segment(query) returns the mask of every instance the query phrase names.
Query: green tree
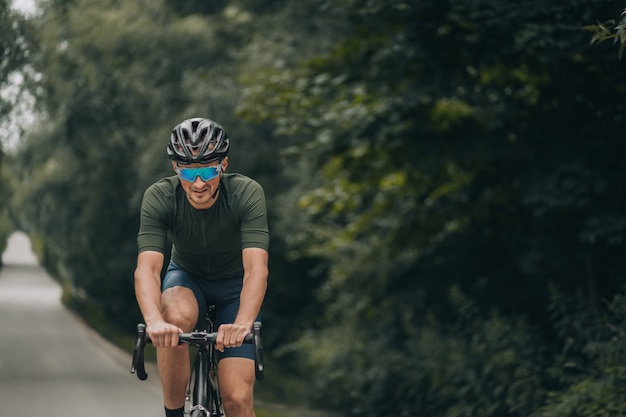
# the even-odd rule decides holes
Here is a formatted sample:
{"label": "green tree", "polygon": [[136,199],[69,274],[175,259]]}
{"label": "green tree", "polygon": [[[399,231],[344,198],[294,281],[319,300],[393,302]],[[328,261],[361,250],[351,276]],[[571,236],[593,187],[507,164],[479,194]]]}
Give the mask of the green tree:
{"label": "green tree", "polygon": [[[0,116],[3,119],[7,118],[15,105],[15,99],[18,94],[13,91],[5,91],[10,85],[14,91],[18,87],[11,84],[11,77],[16,75],[22,71],[27,64],[29,55],[31,51],[31,35],[27,24],[22,17],[14,12],[10,7],[10,2],[6,0],[0,1],[0,46],[2,46],[3,53],[0,59],[0,85],[3,91],[0,97]],[[2,143],[7,142],[6,132],[2,132]]]}
{"label": "green tree", "polygon": [[[138,226],[138,209],[142,193],[148,183],[168,172],[163,150],[171,127],[184,115],[193,110],[193,78],[200,76],[194,69],[211,56],[211,46],[203,22],[195,19],[172,21],[161,4],[156,1],[148,5],[112,2],[95,4],[90,2],[52,3],[37,22],[41,34],[42,52],[37,63],[42,73],[43,107],[48,111],[19,154],[24,188],[16,203],[32,234],[41,237],[45,266],[64,283],[66,300],[91,318],[115,327],[130,328],[139,318],[132,288],[132,273],[136,257],[135,236]],[[201,54],[196,45],[206,48]]]}
{"label": "green tree", "polygon": [[[169,129],[186,116],[208,115],[226,125],[233,142],[232,168],[260,179],[268,196],[272,234],[270,290],[264,312],[270,341],[268,352],[312,378],[311,398],[348,415],[525,416],[536,413],[567,413],[567,403],[584,391],[581,409],[592,410],[607,375],[619,382],[618,351],[608,344],[610,331],[583,332],[574,322],[598,328],[609,321],[603,301],[622,289],[624,237],[623,154],[625,76],[610,44],[591,45],[582,25],[615,13],[613,2],[602,0],[504,3],[498,0],[454,1],[351,0],[187,2],[58,1],[46,2],[44,13],[34,20],[42,44],[32,64],[41,74],[41,119],[16,157],[21,176],[14,198],[20,220],[37,240],[47,268],[65,284],[67,301],[90,316],[104,318],[111,325],[131,329],[138,316],[132,290],[138,210],[142,192],[152,181],[171,172],[163,152]],[[578,309],[560,309],[569,298],[576,298]],[[619,392],[607,397],[607,408],[619,403]],[[574,376],[566,365],[573,361],[583,364]],[[601,354],[587,350],[602,345]]]}
{"label": "green tree", "polygon": [[[4,145],[14,142],[14,135],[18,133],[18,126],[14,119],[14,111],[18,105],[22,93],[21,89],[29,74],[27,70],[28,58],[31,52],[32,44],[30,28],[23,18],[11,10],[9,0],[0,0],[0,49],[2,53],[0,57],[0,255],[3,251],[9,234],[15,227],[11,218],[8,204],[12,190],[11,174],[8,168],[8,157],[4,153]],[[23,82],[17,82],[18,78]]]}
{"label": "green tree", "polygon": [[[238,119],[234,111],[243,89],[238,80],[238,69],[258,67],[268,59],[263,52],[276,46],[283,48],[285,57],[293,56],[296,46],[267,41],[257,34],[271,19],[266,16],[255,17],[245,1],[199,14],[191,3],[152,2],[148,5],[111,1],[95,3],[87,1],[65,2],[49,2],[42,15],[34,20],[43,46],[35,64],[42,74],[40,106],[45,112],[18,156],[22,183],[14,203],[39,246],[47,269],[64,283],[66,301],[92,317],[132,331],[134,322],[139,319],[132,291],[132,274],[136,256],[135,237],[142,193],[151,182],[172,172],[164,151],[170,129],[184,118],[200,115],[211,117],[226,126],[233,141],[231,169],[253,176],[263,184],[269,201],[289,184],[280,175],[269,127],[253,126]],[[288,261],[283,254],[285,244],[272,225],[272,290],[268,296],[266,320],[286,332],[296,329],[285,317],[308,314],[299,309],[308,298],[309,287],[318,283],[314,277],[302,289],[293,277],[299,275],[298,265],[311,261]],[[302,302],[289,307],[283,297],[294,299],[296,294]],[[304,12],[292,4],[291,9]]]}
{"label": "green tree", "polygon": [[[360,380],[374,385],[371,389],[397,386],[398,374],[386,373],[366,359],[365,348],[370,358],[420,358],[405,341],[434,314],[440,326],[455,320],[447,293],[457,285],[488,318],[493,310],[503,313],[508,326],[521,313],[540,334],[549,334],[546,316],[549,283],[554,280],[566,294],[585,293],[588,309],[598,308],[600,297],[611,297],[618,291],[625,266],[619,253],[624,250],[624,198],[618,191],[626,173],[619,162],[624,151],[624,73],[605,48],[590,49],[582,25],[594,16],[606,15],[611,2],[595,1],[505,4],[497,1],[461,2],[349,1],[317,2],[323,13],[346,23],[334,47],[322,55],[286,69],[270,68],[250,80],[247,101],[239,107],[243,116],[260,121],[272,120],[289,145],[282,158],[297,178],[289,203],[283,206],[284,219],[297,217],[300,229],[288,243],[300,253],[326,258],[330,275],[318,293],[327,318],[304,344],[322,393],[330,403],[352,415],[528,415],[528,409],[511,406],[510,398],[483,408],[455,408],[450,396],[447,409],[428,408],[429,401],[418,406],[398,397],[393,404],[381,403],[379,396],[357,395]],[[545,387],[554,383],[554,375],[534,369],[535,384]],[[497,338],[484,336],[492,355],[506,354],[508,347],[497,346]],[[548,353],[559,343],[548,335],[542,342]],[[370,370],[372,378],[360,378]],[[399,373],[408,380],[411,372]]]}

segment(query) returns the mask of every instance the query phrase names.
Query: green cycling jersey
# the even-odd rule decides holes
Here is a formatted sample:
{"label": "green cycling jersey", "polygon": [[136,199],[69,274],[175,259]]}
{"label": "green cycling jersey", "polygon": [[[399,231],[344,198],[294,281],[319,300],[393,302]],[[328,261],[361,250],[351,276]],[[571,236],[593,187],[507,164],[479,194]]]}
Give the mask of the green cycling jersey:
{"label": "green cycling jersey", "polygon": [[268,250],[269,242],[265,197],[262,187],[255,181],[241,174],[223,174],[216,203],[210,209],[198,210],[191,206],[177,176],[167,177],[151,185],[144,194],[141,208],[140,225],[137,240],[139,252],[156,251],[165,255],[172,242],[171,260],[181,268],[198,277],[210,280],[229,278],[243,274],[242,249],[249,248],[259,248]]}

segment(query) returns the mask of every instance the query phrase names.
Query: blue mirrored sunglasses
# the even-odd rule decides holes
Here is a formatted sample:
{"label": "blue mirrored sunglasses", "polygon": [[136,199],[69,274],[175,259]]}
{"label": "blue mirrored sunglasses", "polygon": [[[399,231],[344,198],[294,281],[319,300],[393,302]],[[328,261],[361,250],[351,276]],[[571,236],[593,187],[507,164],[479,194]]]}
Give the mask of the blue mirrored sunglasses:
{"label": "blue mirrored sunglasses", "polygon": [[220,174],[222,166],[221,164],[215,166],[194,168],[181,168],[177,166],[175,169],[180,179],[191,182],[195,181],[198,176],[205,182],[215,178]]}

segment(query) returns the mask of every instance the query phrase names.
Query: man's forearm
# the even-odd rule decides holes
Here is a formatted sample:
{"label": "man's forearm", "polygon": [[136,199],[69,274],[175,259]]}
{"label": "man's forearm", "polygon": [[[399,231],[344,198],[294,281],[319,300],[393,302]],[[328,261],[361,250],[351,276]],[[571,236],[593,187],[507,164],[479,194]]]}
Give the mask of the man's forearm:
{"label": "man's forearm", "polygon": [[238,313],[235,320],[235,324],[240,324],[251,328],[252,324],[255,320],[261,308],[267,288],[267,274],[261,274],[257,275],[252,275],[244,279],[244,281],[240,297],[240,305]]}
{"label": "man's forearm", "polygon": [[135,278],[135,290],[137,301],[143,316],[144,320],[148,325],[154,321],[162,320],[160,289],[158,281],[152,277],[142,276],[136,273]]}

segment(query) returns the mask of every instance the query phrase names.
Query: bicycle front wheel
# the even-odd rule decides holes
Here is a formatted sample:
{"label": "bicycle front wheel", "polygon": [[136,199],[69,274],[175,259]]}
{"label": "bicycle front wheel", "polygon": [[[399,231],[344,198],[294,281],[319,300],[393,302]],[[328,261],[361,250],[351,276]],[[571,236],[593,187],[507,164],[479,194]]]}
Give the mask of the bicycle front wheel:
{"label": "bicycle front wheel", "polygon": [[208,374],[209,380],[209,403],[212,407],[213,416],[220,417],[225,415],[221,398],[219,390],[219,386],[217,376],[214,371],[214,369],[211,369]]}

